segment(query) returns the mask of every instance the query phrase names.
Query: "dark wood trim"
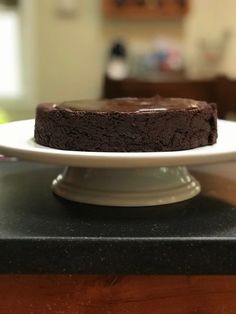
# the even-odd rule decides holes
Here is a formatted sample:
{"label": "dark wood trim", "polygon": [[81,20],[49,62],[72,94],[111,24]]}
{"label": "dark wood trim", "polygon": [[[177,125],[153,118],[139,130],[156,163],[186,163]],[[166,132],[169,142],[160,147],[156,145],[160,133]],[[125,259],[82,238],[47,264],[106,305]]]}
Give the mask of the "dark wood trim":
{"label": "dark wood trim", "polygon": [[12,276],[8,275],[0,277],[0,293],[1,297],[0,308],[0,313],[18,314],[27,313],[50,313],[73,314],[77,313],[90,314],[112,313],[113,314],[129,313],[140,314],[187,314],[194,313],[217,314],[222,313],[232,314],[236,313],[236,276],[121,276],[88,276],[84,275],[64,276],[66,275],[50,276]]}

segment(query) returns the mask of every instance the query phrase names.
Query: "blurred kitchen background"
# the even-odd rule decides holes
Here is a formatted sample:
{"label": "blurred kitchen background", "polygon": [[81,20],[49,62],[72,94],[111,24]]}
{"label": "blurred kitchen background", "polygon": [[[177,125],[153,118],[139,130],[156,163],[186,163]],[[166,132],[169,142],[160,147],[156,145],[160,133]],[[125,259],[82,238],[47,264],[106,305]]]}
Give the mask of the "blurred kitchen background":
{"label": "blurred kitchen background", "polygon": [[34,109],[39,102],[84,99],[94,99],[103,97],[150,96],[157,94],[168,96],[189,97],[218,102],[220,116],[230,119],[235,119],[236,105],[236,0],[85,0],[0,0],[0,122],[34,117]]}

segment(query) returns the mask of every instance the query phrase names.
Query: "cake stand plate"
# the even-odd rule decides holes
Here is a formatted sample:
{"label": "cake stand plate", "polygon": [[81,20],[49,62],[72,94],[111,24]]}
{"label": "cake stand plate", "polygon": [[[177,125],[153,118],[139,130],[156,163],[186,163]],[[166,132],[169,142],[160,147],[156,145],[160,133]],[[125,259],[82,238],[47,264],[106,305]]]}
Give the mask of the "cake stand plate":
{"label": "cake stand plate", "polygon": [[83,152],[59,150],[41,146],[35,143],[33,138],[34,126],[34,120],[26,120],[0,125],[0,153],[13,157],[42,162],[64,165],[66,169],[52,182],[52,189],[57,195],[73,201],[102,205],[119,206],[144,206],[157,205],[178,202],[191,198],[200,192],[200,185],[189,173],[185,166],[189,165],[234,160],[236,159],[236,141],[232,141],[232,135],[236,133],[236,123],[222,120],[218,121],[219,138],[217,144],[191,150],[171,152],[129,153]]}

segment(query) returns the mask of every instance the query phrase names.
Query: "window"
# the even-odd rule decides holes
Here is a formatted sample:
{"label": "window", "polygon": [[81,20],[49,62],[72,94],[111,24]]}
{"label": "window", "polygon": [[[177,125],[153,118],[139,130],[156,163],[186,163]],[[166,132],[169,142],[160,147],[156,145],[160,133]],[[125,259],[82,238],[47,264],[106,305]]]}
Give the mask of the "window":
{"label": "window", "polygon": [[10,99],[18,98],[21,94],[21,86],[20,63],[20,47],[19,24],[19,17],[17,11],[8,9],[0,10],[0,98],[12,98]]}

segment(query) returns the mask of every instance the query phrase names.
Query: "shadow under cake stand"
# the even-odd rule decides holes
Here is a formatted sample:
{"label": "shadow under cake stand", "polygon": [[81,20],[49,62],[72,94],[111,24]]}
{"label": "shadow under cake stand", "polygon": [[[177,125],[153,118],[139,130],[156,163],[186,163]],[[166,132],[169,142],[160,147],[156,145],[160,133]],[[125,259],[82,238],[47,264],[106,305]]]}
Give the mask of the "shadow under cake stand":
{"label": "shadow under cake stand", "polygon": [[217,144],[191,150],[172,152],[130,153],[80,152],[59,150],[41,146],[35,143],[33,138],[34,126],[34,120],[24,120],[0,125],[0,153],[13,157],[18,157],[24,159],[61,165],[65,165],[65,170],[53,180],[52,187],[53,192],[62,197],[73,201],[100,205],[119,206],[144,206],[159,205],[178,202],[192,198],[201,191],[200,183],[191,175],[186,167],[188,165],[200,164],[236,160],[236,141],[232,141],[232,135],[236,133],[236,122],[218,120],[218,130],[219,136]]}

